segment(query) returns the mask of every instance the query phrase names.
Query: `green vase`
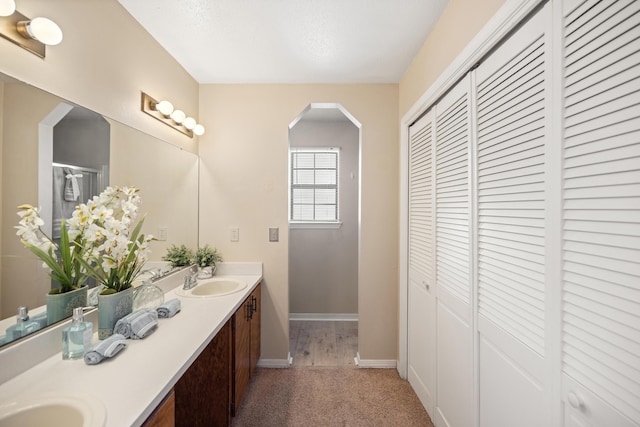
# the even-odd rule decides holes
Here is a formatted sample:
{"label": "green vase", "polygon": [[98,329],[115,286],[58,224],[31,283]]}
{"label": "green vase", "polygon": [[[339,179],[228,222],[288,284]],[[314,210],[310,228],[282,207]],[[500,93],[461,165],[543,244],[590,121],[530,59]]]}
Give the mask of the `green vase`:
{"label": "green vase", "polygon": [[46,294],[47,325],[51,325],[59,321],[72,316],[73,309],[77,307],[84,307],[87,303],[87,296],[88,286],[83,286],[81,288],[67,292],[58,294]]}
{"label": "green vase", "polygon": [[112,335],[115,324],[118,320],[132,312],[134,288],[132,287],[123,291],[107,295],[98,295],[98,334],[100,340],[105,339]]}

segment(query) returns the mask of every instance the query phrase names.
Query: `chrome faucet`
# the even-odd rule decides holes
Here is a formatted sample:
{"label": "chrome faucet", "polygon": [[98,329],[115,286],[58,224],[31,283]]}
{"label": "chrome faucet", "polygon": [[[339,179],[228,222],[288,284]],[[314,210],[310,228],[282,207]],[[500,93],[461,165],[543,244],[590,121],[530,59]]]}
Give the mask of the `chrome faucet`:
{"label": "chrome faucet", "polygon": [[184,279],[183,289],[186,290],[191,289],[197,285],[198,268],[195,264],[190,267]]}

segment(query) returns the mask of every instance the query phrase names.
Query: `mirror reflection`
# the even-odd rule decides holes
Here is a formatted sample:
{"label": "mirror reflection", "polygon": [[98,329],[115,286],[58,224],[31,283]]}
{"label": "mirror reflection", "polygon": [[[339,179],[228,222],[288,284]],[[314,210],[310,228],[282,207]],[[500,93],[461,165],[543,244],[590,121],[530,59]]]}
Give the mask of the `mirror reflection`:
{"label": "mirror reflection", "polygon": [[[58,237],[61,220],[69,215],[77,204],[83,203],[109,185],[132,186],[139,188],[142,201],[139,212],[146,217],[143,232],[155,235],[162,234],[166,240],[153,241],[150,260],[159,262],[171,244],[197,247],[198,195],[198,157],[194,154],[36,88],[0,74],[0,134],[2,170],[1,180],[0,241],[0,320],[0,343],[46,326],[45,294],[54,286],[41,261],[22,245],[14,227],[18,224],[17,206],[25,203],[40,207],[46,234]],[[23,323],[17,320],[19,307],[27,307],[29,320]]]}

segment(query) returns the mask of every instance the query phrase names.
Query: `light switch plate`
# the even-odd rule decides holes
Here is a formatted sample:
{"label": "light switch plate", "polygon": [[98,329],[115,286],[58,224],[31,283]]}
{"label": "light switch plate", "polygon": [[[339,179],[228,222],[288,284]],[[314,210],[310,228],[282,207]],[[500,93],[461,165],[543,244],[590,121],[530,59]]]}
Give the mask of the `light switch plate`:
{"label": "light switch plate", "polygon": [[231,227],[230,232],[230,238],[231,242],[238,242],[239,240],[239,227]]}
{"label": "light switch plate", "polygon": [[277,227],[273,227],[269,228],[269,241],[272,242],[278,242],[279,240],[279,228]]}
{"label": "light switch plate", "polygon": [[168,228],[165,226],[160,226],[162,227],[158,227],[158,232],[156,237],[158,241],[166,241],[167,239]]}

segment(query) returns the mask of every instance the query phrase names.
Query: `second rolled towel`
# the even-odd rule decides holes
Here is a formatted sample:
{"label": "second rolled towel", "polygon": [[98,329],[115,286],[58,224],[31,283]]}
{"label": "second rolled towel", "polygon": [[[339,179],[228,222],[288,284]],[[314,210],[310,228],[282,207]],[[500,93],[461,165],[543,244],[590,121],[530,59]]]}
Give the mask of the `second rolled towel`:
{"label": "second rolled towel", "polygon": [[84,360],[87,365],[94,365],[99,363],[106,358],[110,358],[114,356],[126,347],[126,341],[124,336],[120,334],[114,334],[99,343],[93,347],[84,354]]}
{"label": "second rolled towel", "polygon": [[117,321],[114,327],[114,333],[121,334],[126,338],[136,339],[140,339],[144,338],[155,330],[158,325],[158,314],[154,309],[144,308],[136,311],[124,317]]}
{"label": "second rolled towel", "polygon": [[176,313],[180,311],[181,307],[180,299],[174,298],[164,303],[157,308],[158,317],[163,318],[168,318],[173,317]]}

